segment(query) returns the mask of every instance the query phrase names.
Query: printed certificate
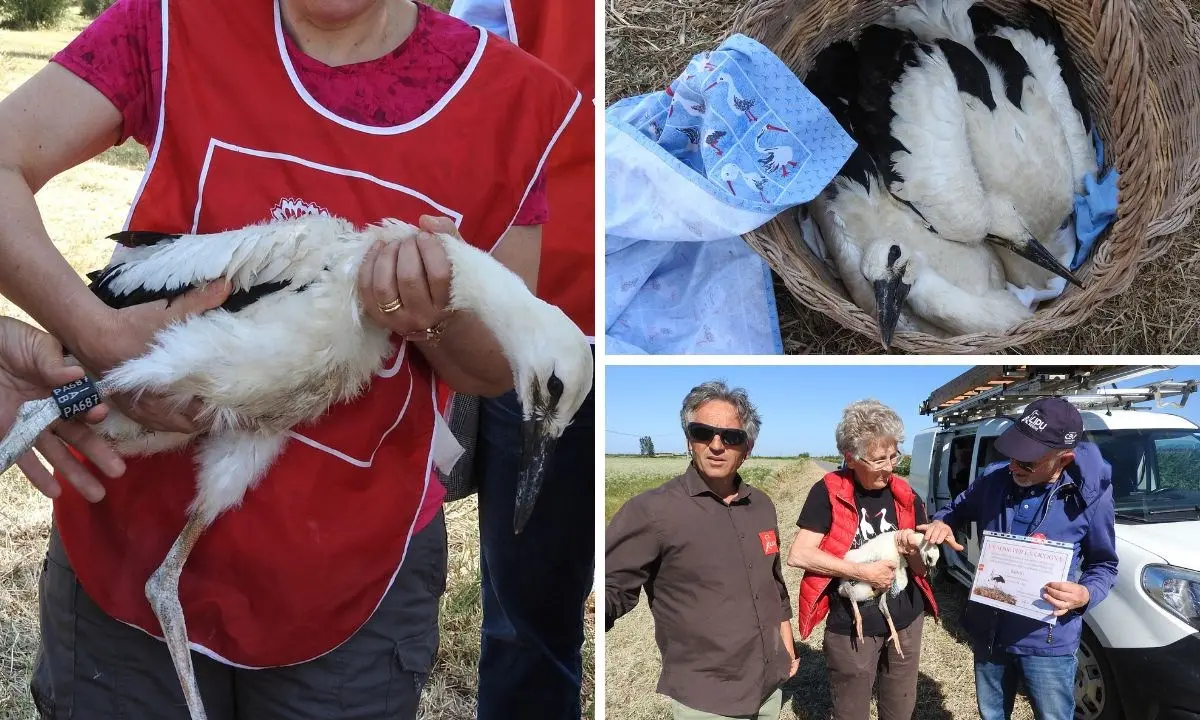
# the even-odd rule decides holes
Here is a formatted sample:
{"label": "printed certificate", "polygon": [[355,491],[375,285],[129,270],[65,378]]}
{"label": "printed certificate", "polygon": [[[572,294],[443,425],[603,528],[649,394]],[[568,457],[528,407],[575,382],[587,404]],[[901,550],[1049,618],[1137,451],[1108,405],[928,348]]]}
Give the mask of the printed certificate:
{"label": "printed certificate", "polygon": [[1069,543],[1038,539],[988,531],[984,531],[984,540],[970,593],[970,600],[1048,623],[1055,622],[1054,607],[1042,597],[1043,588],[1047,583],[1066,581],[1073,554],[1073,546]]}

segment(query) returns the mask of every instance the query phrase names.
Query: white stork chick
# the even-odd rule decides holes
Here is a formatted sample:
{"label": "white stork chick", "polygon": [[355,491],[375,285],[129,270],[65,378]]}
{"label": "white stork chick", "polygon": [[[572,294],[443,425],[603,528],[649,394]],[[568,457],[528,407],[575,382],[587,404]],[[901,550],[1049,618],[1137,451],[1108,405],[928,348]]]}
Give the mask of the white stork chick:
{"label": "white stork chick", "polygon": [[[1048,287],[1056,275],[1080,286],[1080,282],[1063,266],[1061,258],[1069,258],[1074,248],[1064,245],[1059,232],[1072,212],[1075,181],[1072,177],[1072,160],[1058,112],[1050,95],[1010,40],[998,35],[977,34],[970,18],[970,0],[919,0],[915,4],[895,9],[895,24],[940,48],[952,70],[962,102],[972,158],[985,194],[1014,207],[1024,228],[1041,243],[1046,251],[1039,259],[1002,254],[1009,281],[1018,286]],[[975,15],[993,22],[995,15]]]}
{"label": "white stork chick", "polygon": [[1005,19],[991,9],[977,3],[967,11],[976,35],[990,34],[1007,39],[1027,62],[1029,70],[1048,95],[1051,104],[1059,119],[1071,160],[1074,193],[1083,194],[1085,176],[1097,174],[1099,169],[1091,138],[1093,125],[1079,71],[1072,57],[1061,27],[1049,11],[1031,2],[1024,2],[1023,6],[1029,21],[1022,25]]}
{"label": "white stork chick", "polygon": [[[876,591],[868,582],[844,578],[838,583],[837,594],[850,600],[855,620],[858,642],[863,642],[862,619],[858,604],[878,596],[878,606],[890,629],[890,636],[900,657],[904,657],[887,602],[890,597],[895,597],[905,590],[909,582],[906,559],[900,553],[896,543],[896,537],[899,530],[878,534],[859,547],[848,551],[843,558],[848,562],[866,564],[882,561],[891,561],[896,568],[892,585],[885,591]],[[913,533],[918,544],[921,559],[927,568],[934,568],[940,556],[939,546],[927,542],[922,533]]]}
{"label": "white stork chick", "polygon": [[[104,270],[92,273],[93,291],[111,306],[119,307],[177,295],[210,281],[227,277],[234,291],[222,308],[192,317],[159,331],[147,353],[115,367],[99,383],[106,392],[158,392],[185,405],[193,397],[203,401],[213,425],[204,436],[149,432],[112,408],[100,428],[125,453],[149,453],[196,442],[197,492],[183,531],[145,587],[147,596],[160,623],[194,720],[205,718],[191,663],[177,585],[189,552],[205,528],[222,512],[239,504],[283,450],[290,427],[319,418],[331,405],[360,395],[394,350],[389,332],[364,316],[356,282],[361,261],[375,241],[395,242],[416,234],[418,228],[392,219],[359,230],[343,219],[313,215],[206,235],[123,232],[112,237],[130,248]],[[519,479],[515,525],[519,533],[529,515],[554,445],[591,389],[592,357],[585,335],[557,308],[533,296],[521,279],[487,254],[450,235],[438,235],[451,263],[450,310],[474,314],[492,331],[510,364],[525,417],[521,475]]]}
{"label": "white stork chick", "polygon": [[[913,329],[936,335],[1001,332],[1027,319],[1031,313],[1006,289],[1002,269],[994,251],[988,245],[951,242],[935,235],[913,210],[889,193],[870,154],[865,149],[863,140],[834,180],[814,202],[814,218],[822,228],[822,237],[853,300],[864,310],[877,314],[883,345],[888,348],[895,329]],[[806,83],[852,136],[861,124],[861,114],[851,99],[856,81],[856,52],[849,43],[838,43],[819,53]],[[910,312],[901,314],[901,306],[906,304]]]}
{"label": "white stork chick", "polygon": [[[944,38],[928,45],[907,29],[871,25],[864,30],[858,42],[863,78],[858,100],[869,118],[862,127],[874,149],[875,158],[892,193],[912,206],[942,238],[973,244],[986,240],[1078,285],[1078,279],[1045,247],[1022,214],[1010,187],[1022,179],[1021,173],[1004,175],[998,167],[980,165],[979,145],[990,137],[976,126],[996,122],[989,110],[971,101],[984,94],[991,104],[990,78],[982,63],[968,50]],[[973,60],[977,65],[964,74],[964,59]],[[1005,146],[991,138],[992,150]]]}

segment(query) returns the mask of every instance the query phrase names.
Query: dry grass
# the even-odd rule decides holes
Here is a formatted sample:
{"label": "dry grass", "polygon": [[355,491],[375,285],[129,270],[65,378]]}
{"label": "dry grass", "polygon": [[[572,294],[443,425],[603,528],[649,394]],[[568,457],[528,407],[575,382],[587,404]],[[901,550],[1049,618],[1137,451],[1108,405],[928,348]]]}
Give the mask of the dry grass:
{"label": "dry grass", "polygon": [[[605,506],[605,522],[609,520],[623,502],[634,495],[651,488],[687,469],[688,461],[685,456],[658,456],[653,458],[633,456],[607,456],[605,465],[606,469],[605,484],[606,495]],[[795,459],[773,458],[759,458],[751,456],[741,468],[742,476],[750,483],[768,491],[776,470],[794,463]]]}
{"label": "dry grass", "polygon": [[[1010,354],[1180,354],[1200,351],[1200,307],[1189,291],[1200,278],[1200,215],[1190,226],[1174,236],[1172,248],[1160,258],[1139,268],[1139,277],[1124,294],[1101,303],[1087,322],[1027,345],[1008,349]],[[741,4],[709,0],[606,0],[606,104],[628,96],[660,90],[674,80],[695,52],[716,47],[728,34],[731,20]],[[786,354],[881,354],[879,340],[850,331],[828,317],[799,305],[776,277],[775,290]],[[1200,0],[1192,0],[1194,14],[1200,15]]]}
{"label": "dry grass", "polygon": [[[38,494],[15,467],[0,478],[0,720],[28,720],[36,715],[27,689],[38,642],[38,580],[50,525],[50,502]],[[422,698],[421,717],[440,720],[474,720],[476,677],[482,617],[480,587],[477,506],[473,497],[446,506],[450,553],[448,582],[441,608],[441,649]],[[121,227],[148,156],[143,148],[131,142],[54,178],[37,195],[40,212],[56,245],[81,275],[106,263],[112,247],[99,239]],[[50,55],[66,44],[86,23],[73,12],[60,28],[35,32],[0,31],[0,99],[43,66]],[[589,601],[585,646],[584,717],[594,718],[594,605]],[[29,319],[25,313],[0,297],[0,314]],[[435,0],[432,4],[446,10],[449,0]]]}
{"label": "dry grass", "polygon": [[[942,618],[939,626],[927,615],[922,637],[921,664],[917,688],[917,703],[913,718],[941,720],[977,718],[971,651],[957,624],[967,597],[965,588],[941,576],[933,583]],[[627,720],[656,720],[670,715],[670,701],[654,692],[661,667],[659,652],[654,642],[652,618],[643,599],[632,612],[619,620],[606,636],[606,710],[609,716]],[[831,717],[832,711],[822,641],[824,622],[797,648],[801,661],[799,673],[784,686],[785,700],[780,720],[812,720]],[[795,461],[776,468],[768,483],[768,491],[777,507],[782,551],[787,552],[801,508],[811,486],[820,480],[825,471],[812,461]],[[784,577],[794,606],[803,572],[784,566]],[[1019,695],[1012,718],[1024,720],[1034,717],[1026,699]],[[650,483],[667,481],[671,474],[665,473],[646,481]],[[606,467],[606,496],[610,493]],[[626,499],[613,496],[618,505]],[[873,706],[871,718],[878,718]]]}

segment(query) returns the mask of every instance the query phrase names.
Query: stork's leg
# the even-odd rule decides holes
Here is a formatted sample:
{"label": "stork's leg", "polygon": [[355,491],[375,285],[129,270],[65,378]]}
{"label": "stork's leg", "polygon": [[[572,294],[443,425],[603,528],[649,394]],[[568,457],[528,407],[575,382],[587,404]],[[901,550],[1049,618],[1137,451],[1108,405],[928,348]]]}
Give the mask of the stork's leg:
{"label": "stork's leg", "polygon": [[885,618],[890,631],[890,638],[893,642],[900,657],[904,657],[900,644],[899,638],[890,613],[887,602],[889,596],[889,592],[884,592],[879,599],[879,607],[881,612]]}
{"label": "stork's leg", "polygon": [[195,677],[178,589],[179,580],[184,563],[202,532],[209,525],[200,514],[192,514],[161,565],[153,574],[146,584],[146,595],[159,622],[182,688],[192,720],[207,720]]}
{"label": "stork's leg", "polygon": [[179,593],[179,581],[184,564],[203,531],[224,511],[241,502],[246,491],[255,484],[279,455],[287,438],[268,434],[236,434],[212,436],[205,441],[198,454],[200,469],[198,474],[197,495],[189,510],[186,524],[164,561],[147,582],[146,595],[160,624],[187,703],[192,720],[207,720],[192,667],[188,638]]}
{"label": "stork's leg", "polygon": [[857,638],[860,646],[864,641],[862,630],[862,619],[856,598],[851,598],[852,606],[857,634]]}

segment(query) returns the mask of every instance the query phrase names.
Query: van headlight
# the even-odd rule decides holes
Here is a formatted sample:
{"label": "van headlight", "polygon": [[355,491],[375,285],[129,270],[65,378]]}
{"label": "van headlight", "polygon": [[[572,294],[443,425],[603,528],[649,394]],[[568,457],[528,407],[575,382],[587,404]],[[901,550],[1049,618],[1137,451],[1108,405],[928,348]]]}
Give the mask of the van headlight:
{"label": "van headlight", "polygon": [[1194,627],[1200,630],[1200,572],[1168,565],[1147,565],[1143,570],[1141,580],[1143,589],[1158,604]]}

